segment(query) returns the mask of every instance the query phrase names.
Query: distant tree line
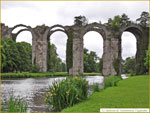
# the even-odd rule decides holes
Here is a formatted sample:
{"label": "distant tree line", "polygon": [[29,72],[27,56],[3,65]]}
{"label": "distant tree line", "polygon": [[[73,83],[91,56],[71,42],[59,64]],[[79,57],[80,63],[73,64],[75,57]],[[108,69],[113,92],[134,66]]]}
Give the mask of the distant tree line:
{"label": "distant tree line", "polygon": [[[32,48],[31,44],[30,44],[26,42],[16,42],[11,39],[12,38],[3,39],[2,37],[1,42],[1,55],[2,59],[1,66],[1,71],[4,72],[38,72],[39,70],[37,66],[35,65],[32,66]],[[66,64],[62,62],[62,61],[58,56],[56,52],[56,48],[54,44],[49,44],[50,51],[49,52],[50,58],[49,56],[48,63],[48,67],[49,65],[48,71],[51,72],[65,72],[66,70]]]}
{"label": "distant tree line", "polygon": [[98,57],[96,53],[97,52],[90,51],[89,53],[89,50],[85,48],[84,49],[84,72],[88,72],[89,73],[94,72],[98,72],[102,73],[103,63],[103,59]]}

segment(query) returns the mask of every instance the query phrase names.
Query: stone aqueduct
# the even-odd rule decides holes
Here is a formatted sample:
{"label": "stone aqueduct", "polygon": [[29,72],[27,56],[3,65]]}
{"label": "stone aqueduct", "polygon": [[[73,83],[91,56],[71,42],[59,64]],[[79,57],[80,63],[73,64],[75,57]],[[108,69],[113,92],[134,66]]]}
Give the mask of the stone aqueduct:
{"label": "stone aqueduct", "polygon": [[[70,38],[70,36],[67,31],[71,30],[72,31],[73,39],[72,49],[73,53],[72,63],[72,68],[69,69],[69,74],[75,75],[82,74],[84,69],[83,62],[83,36],[89,31],[95,31],[99,33],[103,38],[103,75],[107,76],[108,75],[113,74],[117,74],[115,73],[121,74],[121,36],[124,31],[128,31],[134,34],[136,38],[137,42],[136,63],[140,66],[136,69],[141,70],[143,70],[143,71],[138,73],[139,74],[144,73],[144,66],[144,62],[145,52],[142,52],[148,49],[149,35],[149,27],[144,28],[142,27],[138,24],[132,23],[128,25],[121,26],[120,30],[115,31],[106,27],[105,25],[97,23],[92,23],[85,26],[79,26],[75,25],[69,26],[56,25],[49,27],[44,25],[38,26],[34,28],[21,24],[15,26],[11,28],[10,28],[4,24],[1,24],[1,34],[2,38],[11,38],[14,40],[16,40],[17,35],[23,31],[30,31],[32,35],[32,64],[35,64],[34,63],[40,68],[40,72],[46,72],[47,70],[47,56],[48,42],[49,38],[54,32],[61,31],[67,34],[68,38]],[[19,27],[23,27],[26,28],[21,30],[16,33],[12,33],[13,30]],[[116,70],[113,63],[116,58],[117,60],[118,69]]]}

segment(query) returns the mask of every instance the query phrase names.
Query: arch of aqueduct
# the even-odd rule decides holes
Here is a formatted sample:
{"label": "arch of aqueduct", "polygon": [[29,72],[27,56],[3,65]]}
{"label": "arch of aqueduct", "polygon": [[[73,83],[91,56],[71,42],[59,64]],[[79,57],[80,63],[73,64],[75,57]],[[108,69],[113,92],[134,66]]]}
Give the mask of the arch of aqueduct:
{"label": "arch of aqueduct", "polygon": [[[49,38],[54,32],[61,31],[67,34],[68,38],[70,38],[68,34],[68,32],[71,28],[72,32],[73,38],[73,46],[72,44],[73,52],[73,63],[72,68],[69,69],[69,74],[75,75],[82,74],[84,69],[83,60],[83,36],[89,31],[95,31],[99,33],[100,33],[103,38],[103,75],[107,76],[108,75],[117,73],[113,65],[114,59],[118,59],[118,71],[120,75],[121,73],[121,36],[124,31],[128,31],[134,34],[136,38],[137,42],[136,63],[140,65],[139,69],[143,68],[144,67],[144,63],[143,61],[145,56],[141,55],[142,51],[148,50],[149,32],[145,32],[145,31],[149,31],[149,27],[148,27],[143,30],[143,29],[140,25],[133,23],[132,23],[128,25],[121,26],[121,28],[117,31],[112,30],[106,27],[105,25],[97,23],[92,23],[85,26],[79,26],[75,25],[69,26],[56,25],[49,27],[44,25],[38,26],[34,28],[21,24],[15,26],[11,28],[10,28],[4,24],[1,24],[1,34],[2,38],[11,38],[14,40],[16,40],[17,35],[23,31],[30,31],[32,35],[32,64],[35,64],[34,63],[40,68],[40,72],[46,72],[47,70],[47,56],[48,42]],[[21,30],[16,33],[12,33],[13,30],[19,27],[23,27],[26,28]]]}

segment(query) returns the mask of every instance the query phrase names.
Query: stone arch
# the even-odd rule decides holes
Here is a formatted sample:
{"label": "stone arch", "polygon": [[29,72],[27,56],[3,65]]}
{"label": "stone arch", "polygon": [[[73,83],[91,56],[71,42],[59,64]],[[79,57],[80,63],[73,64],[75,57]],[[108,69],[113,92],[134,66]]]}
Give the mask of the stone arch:
{"label": "stone arch", "polygon": [[60,28],[64,29],[65,32],[65,27],[61,25],[57,24],[52,26],[49,28],[50,31],[55,28]]}
{"label": "stone arch", "polygon": [[[68,36],[64,26],[60,25],[55,25],[51,27],[49,27],[47,37],[47,51],[48,49],[48,43],[50,42],[51,43],[50,39],[51,41],[51,37],[54,33],[59,32],[63,32],[67,37],[68,40]],[[48,68],[48,62],[47,63],[47,70]],[[46,54],[47,54],[47,57],[48,55],[48,50]],[[48,57],[47,58],[47,62],[48,61]],[[53,31],[53,29],[54,29],[54,30]],[[67,46],[66,47],[67,49]]]}
{"label": "stone arch", "polygon": [[12,28],[11,27],[11,31],[12,31],[18,27],[24,27],[30,29],[32,27],[28,26],[27,26],[23,24],[19,24],[17,25]]}
{"label": "stone arch", "polygon": [[143,36],[141,35],[143,35],[142,28],[139,26],[141,25],[133,24],[134,23],[130,24],[127,26],[122,26],[122,28],[120,30],[121,36],[120,34],[120,44],[119,42],[120,46],[119,47],[121,48],[119,48],[121,52],[119,53],[120,55],[118,56],[122,57],[122,48],[121,50],[122,45],[121,47],[122,43],[121,44],[122,40],[121,37],[123,33],[123,32],[127,31],[131,33],[135,36],[136,40],[136,55],[135,53],[136,64],[139,63],[141,52]]}
{"label": "stone arch", "polygon": [[[65,34],[68,34],[66,33],[66,30],[64,26],[57,24],[50,27],[46,30],[46,35],[47,35],[47,41],[49,37],[52,35],[54,32],[61,31],[61,32],[64,32]],[[57,29],[54,29],[54,28],[57,28]],[[62,28],[60,29],[60,28]],[[54,29],[54,30],[53,29]]]}
{"label": "stone arch", "polygon": [[81,38],[83,38],[83,37],[87,32],[91,31],[95,31],[99,33],[103,38],[104,41],[106,38],[106,31],[107,33],[106,28],[105,26],[98,23],[92,23],[90,24],[89,24],[83,28],[83,29],[81,33]]}
{"label": "stone arch", "polygon": [[83,37],[87,32],[91,31],[95,31],[99,33],[103,38],[103,57],[104,57],[103,62],[104,62],[103,65],[103,73],[106,74],[108,73],[107,66],[108,65],[111,63],[109,61],[111,60],[107,60],[110,58],[106,57],[105,56],[109,56],[106,54],[109,52],[107,52],[109,48],[106,46],[108,46],[108,42],[111,40],[107,40],[108,34],[107,35],[107,30],[105,26],[98,23],[92,23],[90,24],[89,24],[85,26],[83,26],[79,28],[74,28],[79,30],[78,31],[78,32],[75,33],[75,37],[76,36],[73,41],[73,55],[74,53],[73,58],[73,75],[82,74],[84,69],[83,62]]}
{"label": "stone arch", "polygon": [[[26,31],[30,31],[32,35],[32,39],[33,37],[33,32],[31,27],[29,26],[27,26],[23,24],[19,24],[17,25],[12,28],[11,29],[12,38],[15,42],[17,37],[21,32]],[[20,30],[16,33],[12,33],[14,29],[15,31],[16,28],[20,28],[18,27],[25,27],[25,29],[22,29]]]}
{"label": "stone arch", "polygon": [[20,30],[16,33],[12,33],[13,40],[16,41],[17,36],[22,32],[25,31],[29,31],[30,33],[30,30],[28,29],[22,29]]}
{"label": "stone arch", "polygon": [[[37,45],[35,31],[33,30],[34,29],[29,26],[27,26],[23,24],[19,24],[11,28],[11,35],[13,40],[16,41],[17,36],[22,32],[25,31],[29,31],[31,33],[32,37],[32,65],[33,65],[37,64],[35,63],[36,55],[36,45]],[[14,29],[15,29],[20,27],[24,27],[25,28],[20,30],[16,33],[12,33]]]}
{"label": "stone arch", "polygon": [[[99,33],[99,28],[98,30],[96,29],[91,29],[87,31],[83,37],[83,48],[86,48],[90,51],[99,52],[97,53],[96,53],[98,57],[103,58],[104,51],[103,53],[104,49],[104,39],[100,32]],[[92,46],[97,48],[92,49],[88,48],[90,46],[91,47]],[[89,34],[92,33],[90,34],[92,34],[91,37],[85,37]],[[84,60],[85,62],[84,58],[83,56],[83,65],[84,65]],[[84,68],[84,73],[86,69],[85,70],[85,65]],[[84,57],[84,52],[83,50],[83,55]],[[88,71],[88,68],[87,69]]]}

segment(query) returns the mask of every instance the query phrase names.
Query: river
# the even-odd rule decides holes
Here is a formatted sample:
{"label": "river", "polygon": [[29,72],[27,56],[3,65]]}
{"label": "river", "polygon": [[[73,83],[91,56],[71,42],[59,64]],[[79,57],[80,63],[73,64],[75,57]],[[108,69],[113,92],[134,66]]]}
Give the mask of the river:
{"label": "river", "polygon": [[[49,107],[44,101],[45,96],[48,91],[49,87],[50,86],[51,86],[54,81],[60,81],[66,78],[67,77],[51,77],[47,78],[32,78],[14,79],[9,79],[1,80],[1,99],[2,105],[4,104],[4,100],[9,98],[11,94],[12,94],[17,97],[19,96],[21,98],[25,99],[28,103],[28,112],[46,112],[50,111],[49,108]],[[90,86],[96,83],[99,83],[100,85],[100,87],[102,87],[103,81],[103,76],[85,76],[84,78],[88,81],[89,85]],[[91,88],[88,92],[89,92],[90,95],[92,92]]]}

